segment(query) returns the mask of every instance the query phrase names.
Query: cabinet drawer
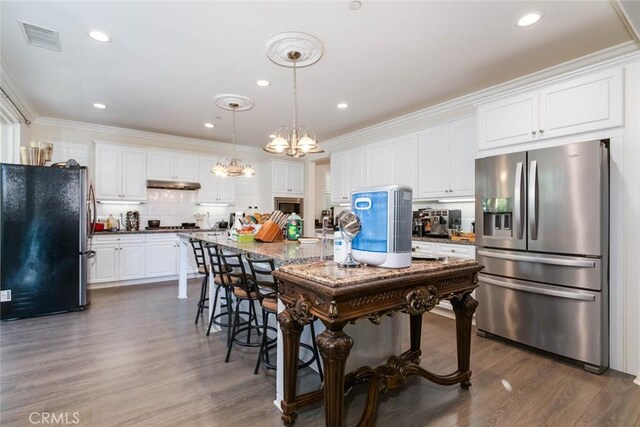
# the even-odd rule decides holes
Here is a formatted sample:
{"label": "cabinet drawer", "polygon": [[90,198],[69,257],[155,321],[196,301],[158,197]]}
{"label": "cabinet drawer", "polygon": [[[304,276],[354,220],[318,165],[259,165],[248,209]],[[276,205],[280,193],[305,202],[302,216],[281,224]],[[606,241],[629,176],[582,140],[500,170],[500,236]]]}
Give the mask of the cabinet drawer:
{"label": "cabinet drawer", "polygon": [[412,248],[414,253],[423,255],[432,256],[436,255],[436,243],[427,242],[413,241],[412,244]]}
{"label": "cabinet drawer", "polygon": [[148,242],[165,241],[177,240],[178,238],[176,233],[158,233],[156,234],[147,234],[146,237],[146,241]]}
{"label": "cabinet drawer", "polygon": [[437,244],[437,256],[449,256],[468,259],[475,259],[475,247],[468,245],[442,244]]}
{"label": "cabinet drawer", "polygon": [[129,243],[144,243],[145,239],[144,235],[140,234],[124,234],[122,235],[108,235],[102,236],[98,235],[94,236],[92,240],[93,244],[98,244]]}

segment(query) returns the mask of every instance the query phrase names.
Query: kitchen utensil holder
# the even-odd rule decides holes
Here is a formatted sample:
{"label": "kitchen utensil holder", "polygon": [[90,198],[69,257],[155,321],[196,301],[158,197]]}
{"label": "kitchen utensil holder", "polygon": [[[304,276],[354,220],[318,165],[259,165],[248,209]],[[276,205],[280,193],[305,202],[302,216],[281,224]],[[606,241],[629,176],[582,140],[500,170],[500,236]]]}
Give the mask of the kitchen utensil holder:
{"label": "kitchen utensil holder", "polygon": [[283,241],[283,235],[282,230],[278,224],[271,220],[267,220],[262,226],[256,235],[255,240],[269,243]]}

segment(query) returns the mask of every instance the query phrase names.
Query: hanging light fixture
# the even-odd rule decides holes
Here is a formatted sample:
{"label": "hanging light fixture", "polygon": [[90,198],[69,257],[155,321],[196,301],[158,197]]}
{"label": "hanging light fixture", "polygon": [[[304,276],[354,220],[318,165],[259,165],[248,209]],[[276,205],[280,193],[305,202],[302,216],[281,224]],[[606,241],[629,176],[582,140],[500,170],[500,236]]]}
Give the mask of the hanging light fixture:
{"label": "hanging light fixture", "polygon": [[219,162],[211,169],[211,173],[221,177],[230,176],[234,177],[239,176],[245,176],[249,177],[255,175],[255,170],[249,164],[243,165],[243,161],[236,156],[236,112],[250,110],[253,106],[253,102],[250,98],[239,95],[233,95],[225,94],[223,95],[218,95],[215,100],[217,105],[223,109],[232,111],[233,130],[232,137],[232,144],[233,150],[231,159],[226,159],[223,164]]}
{"label": "hanging light fixture", "polygon": [[319,153],[323,152],[318,143],[315,133],[307,127],[298,125],[297,110],[297,68],[312,65],[322,57],[322,43],[316,37],[303,33],[293,33],[289,32],[279,34],[271,38],[267,43],[267,56],[278,65],[293,68],[293,122],[291,130],[286,126],[282,126],[274,132],[275,137],[270,140],[263,149],[268,152],[277,154],[284,153],[290,156],[298,158],[308,153]]}

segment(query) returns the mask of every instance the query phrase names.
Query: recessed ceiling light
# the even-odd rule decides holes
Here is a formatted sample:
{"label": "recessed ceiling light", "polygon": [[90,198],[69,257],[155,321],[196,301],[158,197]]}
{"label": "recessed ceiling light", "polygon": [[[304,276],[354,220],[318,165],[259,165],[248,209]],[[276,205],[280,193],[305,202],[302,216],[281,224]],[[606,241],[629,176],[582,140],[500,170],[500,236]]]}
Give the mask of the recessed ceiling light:
{"label": "recessed ceiling light", "polygon": [[361,8],[362,4],[360,1],[352,1],[349,6],[351,10],[357,10]]}
{"label": "recessed ceiling light", "polygon": [[523,16],[517,21],[517,25],[521,27],[526,27],[532,25],[536,23],[541,19],[543,15],[542,12],[531,12]]}
{"label": "recessed ceiling light", "polygon": [[206,123],[203,125],[207,128],[214,128],[215,126],[214,124],[210,123]]}
{"label": "recessed ceiling light", "polygon": [[106,107],[106,105],[101,103],[94,103],[93,106],[98,109],[105,109]]}
{"label": "recessed ceiling light", "polygon": [[269,138],[273,139],[274,138],[277,136],[275,134],[271,134],[270,136],[269,134]]}
{"label": "recessed ceiling light", "polygon": [[111,42],[112,38],[105,33],[100,31],[94,30],[88,33],[89,37],[90,37],[94,40],[105,43]]}
{"label": "recessed ceiling light", "polygon": [[262,87],[266,87],[270,85],[270,82],[266,80],[257,80],[256,83],[257,85]]}
{"label": "recessed ceiling light", "polygon": [[339,103],[338,105],[337,103],[337,108],[340,109],[344,109],[348,108],[348,104],[346,103]]}

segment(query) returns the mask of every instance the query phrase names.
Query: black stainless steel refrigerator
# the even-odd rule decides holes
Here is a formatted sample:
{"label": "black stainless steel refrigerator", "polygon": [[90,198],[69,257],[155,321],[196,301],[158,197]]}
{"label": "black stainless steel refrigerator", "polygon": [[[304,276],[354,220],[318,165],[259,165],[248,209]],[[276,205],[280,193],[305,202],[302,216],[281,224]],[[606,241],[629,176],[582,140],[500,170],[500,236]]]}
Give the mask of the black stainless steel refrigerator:
{"label": "black stainless steel refrigerator", "polygon": [[87,304],[87,258],[92,254],[90,243],[92,218],[95,212],[95,200],[85,167],[61,168],[7,164],[0,164],[0,245],[1,319],[11,319],[83,309]]}
{"label": "black stainless steel refrigerator", "polygon": [[486,267],[478,278],[480,283],[476,297],[480,304],[476,313],[476,323],[479,335],[492,334],[579,361],[589,371],[599,373],[608,368],[609,358],[609,167],[608,147],[604,141],[591,141],[503,155],[476,160],[476,234],[477,260]]}

